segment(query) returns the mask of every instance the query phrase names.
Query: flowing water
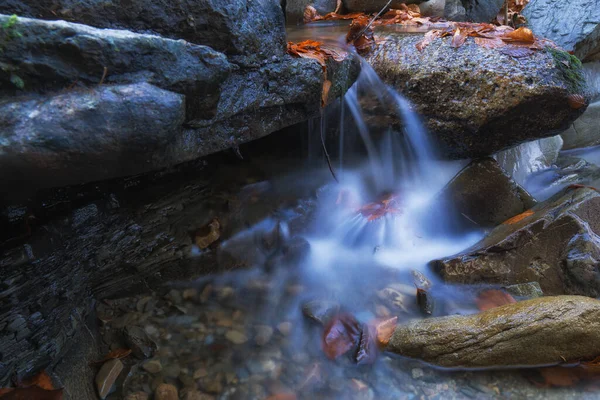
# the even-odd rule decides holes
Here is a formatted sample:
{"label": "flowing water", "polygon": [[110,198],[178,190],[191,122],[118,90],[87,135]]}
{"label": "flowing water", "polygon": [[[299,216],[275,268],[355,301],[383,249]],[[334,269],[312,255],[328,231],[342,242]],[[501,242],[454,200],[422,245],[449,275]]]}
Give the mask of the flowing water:
{"label": "flowing water", "polygon": [[[220,244],[219,262],[231,257],[241,259],[251,268],[190,283],[177,283],[166,297],[130,299],[138,311],[151,301],[155,310],[138,322],[161,347],[156,357],[164,365],[160,374],[145,368],[132,371],[125,385],[125,392],[152,392],[160,382],[169,382],[189,391],[193,387],[222,399],[303,398],[335,399],[560,398],[584,398],[566,389],[554,392],[534,388],[518,373],[507,371],[488,373],[441,371],[382,353],[373,365],[358,365],[349,357],[327,360],[320,345],[323,328],[302,314],[308,303],[331,304],[365,323],[377,318],[397,316],[403,321],[424,317],[416,302],[414,271],[422,272],[432,283],[430,291],[435,300],[434,315],[477,312],[473,299],[476,287],[445,285],[427,267],[429,260],[457,253],[481,239],[483,231],[465,231],[445,207],[439,191],[466,163],[438,161],[435,145],[407,100],[383,82],[365,62],[360,76],[341,101],[325,110],[321,118],[312,122],[307,142],[308,156],[297,172],[251,186],[252,193],[264,186],[284,192],[290,183],[314,188],[314,195],[299,199],[295,206],[278,207],[272,214]],[[303,32],[303,38],[327,37],[332,43],[339,42],[341,23],[323,25],[321,30]],[[382,128],[373,125],[373,109],[386,109],[398,122]],[[332,155],[331,166],[338,181],[330,174],[323,152],[324,144]],[[311,208],[310,218],[298,218],[300,208]],[[297,41],[302,32],[293,32]],[[392,289],[392,299],[384,290]]]}

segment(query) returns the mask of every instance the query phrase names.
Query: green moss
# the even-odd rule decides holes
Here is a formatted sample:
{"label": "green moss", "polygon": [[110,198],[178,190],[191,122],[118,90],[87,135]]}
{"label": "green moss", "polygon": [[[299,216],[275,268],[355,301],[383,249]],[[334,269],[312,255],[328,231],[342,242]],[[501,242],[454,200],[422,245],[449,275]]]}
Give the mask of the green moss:
{"label": "green moss", "polygon": [[585,88],[585,79],[583,74],[581,61],[575,56],[568,53],[568,52],[551,48],[547,48],[547,50],[552,56],[555,62],[555,66],[560,72],[563,78],[567,84],[568,88],[571,93],[581,93]]}

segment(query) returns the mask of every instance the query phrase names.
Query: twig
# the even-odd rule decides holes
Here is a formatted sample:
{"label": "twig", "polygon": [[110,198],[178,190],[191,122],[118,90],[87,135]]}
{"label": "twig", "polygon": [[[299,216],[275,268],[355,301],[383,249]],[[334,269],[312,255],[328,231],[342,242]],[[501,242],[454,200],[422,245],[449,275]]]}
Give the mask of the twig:
{"label": "twig", "polygon": [[356,37],[360,37],[367,29],[369,29],[372,24],[383,12],[387,7],[391,4],[392,0],[389,0],[386,4],[371,20],[359,33]]}
{"label": "twig", "polygon": [[505,20],[505,25],[510,26],[509,22],[508,21],[508,0],[505,0],[504,14]]}
{"label": "twig", "polygon": [[322,148],[324,152],[329,169],[334,179],[338,184],[340,182],[339,181],[335,173],[331,163],[330,157],[326,148],[323,132],[324,130],[322,126],[321,125],[320,132],[320,136],[321,140]]}
{"label": "twig", "polygon": [[479,226],[479,224],[469,217],[463,213],[460,214],[471,222],[478,226]]}
{"label": "twig", "polygon": [[339,13],[340,10],[342,5],[342,0],[337,0],[336,8],[334,12],[335,14]]}
{"label": "twig", "polygon": [[106,77],[108,71],[107,67],[104,67],[103,72],[103,74],[100,81],[98,85],[102,85]]}

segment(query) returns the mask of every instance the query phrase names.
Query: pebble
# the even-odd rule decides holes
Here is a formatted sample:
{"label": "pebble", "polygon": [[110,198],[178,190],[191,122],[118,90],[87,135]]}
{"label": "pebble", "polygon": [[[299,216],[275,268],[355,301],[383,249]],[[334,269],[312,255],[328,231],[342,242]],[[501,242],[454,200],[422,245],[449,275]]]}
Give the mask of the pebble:
{"label": "pebble", "polygon": [[152,359],[154,360],[149,360],[142,364],[142,368],[146,371],[152,374],[156,374],[160,372],[162,370],[162,366],[160,361],[156,359]]}
{"label": "pebble", "polygon": [[118,359],[113,359],[104,363],[96,376],[95,382],[100,398],[103,399],[108,395],[112,388],[119,375],[123,369],[123,363]]}
{"label": "pebble", "polygon": [[177,364],[170,364],[163,369],[163,374],[165,377],[172,378],[176,378],[180,375],[181,369],[179,365]]}
{"label": "pebble", "polygon": [[192,288],[187,288],[189,289],[185,289],[182,294],[183,298],[187,300],[195,298],[198,294],[198,292],[196,289]]}
{"label": "pebble", "polygon": [[131,348],[134,355],[135,356],[141,359],[151,358],[154,354],[158,347],[154,341],[149,337],[145,330],[140,327],[136,326],[129,326],[125,328],[125,339],[130,349]]}
{"label": "pebble", "polygon": [[199,368],[195,370],[193,376],[194,379],[199,379],[207,376],[208,372],[207,372],[206,368]]}
{"label": "pebble", "polygon": [[147,400],[149,399],[149,395],[147,393],[140,391],[138,392],[132,393],[126,396],[125,399],[126,400]]}
{"label": "pebble", "polygon": [[273,328],[269,326],[265,325],[258,325],[254,328],[256,329],[255,341],[257,345],[262,346],[263,346],[269,342],[273,334]]}
{"label": "pebble", "polygon": [[178,400],[178,390],[174,385],[170,384],[162,383],[156,389],[154,395],[154,400]]}
{"label": "pebble", "polygon": [[279,331],[282,335],[287,336],[291,333],[292,329],[292,323],[290,322],[283,322],[277,325],[278,332]]}
{"label": "pebble", "polygon": [[244,333],[234,330],[229,330],[225,335],[226,338],[230,341],[235,344],[242,344],[246,342],[247,342],[248,338],[247,337]]}

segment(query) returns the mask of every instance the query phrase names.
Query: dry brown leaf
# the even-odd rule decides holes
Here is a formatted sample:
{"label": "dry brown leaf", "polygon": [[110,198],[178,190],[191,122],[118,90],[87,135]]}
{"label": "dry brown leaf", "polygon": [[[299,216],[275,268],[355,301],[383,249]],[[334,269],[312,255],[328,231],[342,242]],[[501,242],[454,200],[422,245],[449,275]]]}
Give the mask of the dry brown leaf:
{"label": "dry brown leaf", "polygon": [[478,296],[475,301],[477,306],[479,310],[484,311],[507,304],[516,303],[516,300],[509,294],[501,290],[491,289],[493,290],[487,290],[480,292]]}
{"label": "dry brown leaf", "polygon": [[54,390],[55,388],[49,375],[45,371],[41,371],[41,372],[27,379],[20,381],[17,386],[22,388],[32,386],[37,386],[43,389],[48,390]]}
{"label": "dry brown leaf", "polygon": [[324,106],[328,104],[327,103],[328,98],[330,87],[331,89],[332,82],[329,80],[325,80],[323,84],[322,94],[321,101],[322,107],[326,107]]}
{"label": "dry brown leaf", "polygon": [[510,32],[506,33],[502,38],[503,40],[508,41],[513,41],[527,43],[533,43],[535,40],[533,33],[529,28],[522,27]]}
{"label": "dry brown leaf", "polygon": [[434,40],[440,37],[442,33],[442,31],[438,30],[430,30],[425,34],[423,39],[416,44],[416,48],[420,51],[421,51],[426,47]]}
{"label": "dry brown leaf", "polygon": [[371,323],[375,328],[378,346],[382,348],[386,347],[392,335],[396,328],[398,317],[392,317],[394,318],[385,319],[381,320],[381,319],[376,320]]}
{"label": "dry brown leaf", "polygon": [[511,218],[503,222],[503,224],[509,225],[514,224],[534,214],[534,210],[528,210]]}
{"label": "dry brown leaf", "polygon": [[493,38],[475,37],[474,40],[476,44],[482,47],[490,49],[494,49],[502,47],[506,45],[501,39],[497,38]]}
{"label": "dry brown leaf", "polygon": [[467,38],[468,34],[467,30],[462,30],[458,27],[457,27],[452,38],[451,45],[451,47],[456,48],[458,48],[464,44]]}

